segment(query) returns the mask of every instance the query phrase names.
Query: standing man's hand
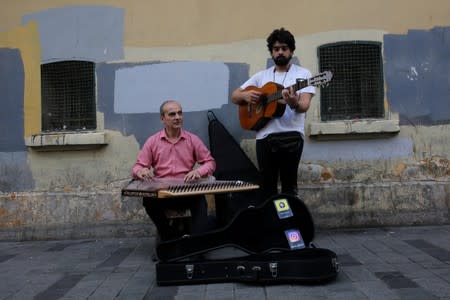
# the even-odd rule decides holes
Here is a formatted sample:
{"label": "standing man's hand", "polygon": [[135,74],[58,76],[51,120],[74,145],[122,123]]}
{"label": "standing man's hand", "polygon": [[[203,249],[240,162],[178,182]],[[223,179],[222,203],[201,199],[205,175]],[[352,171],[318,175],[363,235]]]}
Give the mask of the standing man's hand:
{"label": "standing man's hand", "polygon": [[247,91],[243,92],[243,99],[249,104],[254,104],[258,103],[262,94],[260,91],[252,90]]}
{"label": "standing man's hand", "polygon": [[186,182],[188,182],[196,180],[201,178],[201,177],[197,170],[193,170],[191,171],[185,175],[184,180]]}
{"label": "standing man's hand", "polygon": [[291,108],[292,109],[297,109],[299,104],[298,102],[299,98],[299,97],[293,89],[293,87],[288,88],[284,89],[281,92],[283,98],[286,102]]}

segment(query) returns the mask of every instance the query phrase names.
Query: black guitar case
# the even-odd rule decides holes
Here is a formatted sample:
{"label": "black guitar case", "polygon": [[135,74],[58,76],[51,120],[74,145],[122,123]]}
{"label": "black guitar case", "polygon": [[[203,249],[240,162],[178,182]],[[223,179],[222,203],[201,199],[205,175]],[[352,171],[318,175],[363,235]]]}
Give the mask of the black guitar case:
{"label": "black guitar case", "polygon": [[[218,119],[212,111],[208,111],[208,130],[211,155],[216,159],[216,169],[214,175],[217,180],[240,180],[251,183],[260,185],[261,180],[259,171],[230,133]],[[221,227],[229,223],[236,213],[241,210],[250,206],[259,206],[264,200],[261,195],[261,189],[245,192],[217,194],[215,197],[215,209],[218,226]]]}
{"label": "black guitar case", "polygon": [[[336,277],[338,270],[337,255],[329,249],[314,248],[311,242],[314,237],[314,226],[312,218],[306,206],[298,197],[281,194],[271,197],[260,206],[246,208],[237,213],[228,225],[218,230],[168,241],[162,242],[157,246],[157,255],[159,260],[156,264],[157,282],[160,285],[206,283],[236,281],[264,283],[301,282],[307,283],[328,281]],[[241,249],[246,255],[221,259],[198,259],[199,255],[205,255],[219,249],[227,247]]]}
{"label": "black guitar case", "polygon": [[157,284],[161,286],[170,285],[201,284],[209,283],[240,282],[251,284],[280,284],[287,283],[310,284],[321,284],[329,282],[336,278],[338,270],[338,266],[336,254],[330,250],[319,248],[304,248],[304,249],[271,253],[265,253],[257,255],[250,255],[241,257],[215,260],[195,260],[191,261],[158,263],[156,264]]}

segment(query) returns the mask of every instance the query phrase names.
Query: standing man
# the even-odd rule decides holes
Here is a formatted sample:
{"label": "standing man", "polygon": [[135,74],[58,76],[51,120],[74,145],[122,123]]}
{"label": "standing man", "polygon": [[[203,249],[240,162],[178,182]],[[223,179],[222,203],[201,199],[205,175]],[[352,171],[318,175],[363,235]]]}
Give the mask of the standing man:
{"label": "standing man", "polygon": [[[172,99],[162,103],[160,107],[160,119],[165,128],[149,137],[138,155],[137,160],[132,169],[132,178],[149,181],[153,178],[183,178],[185,182],[193,181],[213,174],[216,164],[210,152],[198,136],[183,129],[183,115],[181,105]],[[208,230],[207,202],[204,196],[192,196],[170,199],[157,199],[144,197],[143,204],[147,213],[157,227],[161,240],[176,238],[179,233],[171,227],[165,213],[167,209],[189,208],[191,212],[192,222],[191,233],[200,233]]]}
{"label": "standing man", "polygon": [[[287,105],[284,112],[280,117],[271,119],[266,125],[256,132],[256,151],[258,164],[263,179],[262,186],[265,198],[278,193],[278,177],[281,182],[281,192],[297,196],[297,172],[303,148],[305,113],[309,109],[312,98],[315,93],[315,88],[310,85],[296,92],[291,88],[282,90],[281,94]],[[267,46],[275,65],[254,75],[232,93],[232,100],[234,104],[245,105],[250,104],[254,105],[260,101],[263,94],[260,90],[245,89],[251,86],[259,88],[272,81],[285,87],[293,86],[298,79],[307,79],[311,77],[310,71],[291,62],[295,48],[295,40],[292,34],[283,28],[273,30],[267,39]]]}

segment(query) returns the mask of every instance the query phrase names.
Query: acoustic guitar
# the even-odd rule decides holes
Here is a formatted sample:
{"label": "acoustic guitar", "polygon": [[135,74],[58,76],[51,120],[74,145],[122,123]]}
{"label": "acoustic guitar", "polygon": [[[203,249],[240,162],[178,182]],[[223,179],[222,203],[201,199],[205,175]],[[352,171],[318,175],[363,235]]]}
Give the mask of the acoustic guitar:
{"label": "acoustic guitar", "polygon": [[[269,82],[260,88],[253,86],[249,86],[243,91],[253,90],[261,92],[262,94],[259,100],[256,104],[239,104],[239,116],[241,127],[248,130],[258,130],[262,128],[273,118],[280,117],[284,114],[286,103],[283,99],[281,91],[286,88],[279,84],[273,82]],[[294,85],[287,87],[288,89],[292,87],[295,92],[307,86],[315,86],[317,87],[327,85],[331,80],[333,75],[331,71],[325,71],[317,75],[308,79],[298,79]]]}

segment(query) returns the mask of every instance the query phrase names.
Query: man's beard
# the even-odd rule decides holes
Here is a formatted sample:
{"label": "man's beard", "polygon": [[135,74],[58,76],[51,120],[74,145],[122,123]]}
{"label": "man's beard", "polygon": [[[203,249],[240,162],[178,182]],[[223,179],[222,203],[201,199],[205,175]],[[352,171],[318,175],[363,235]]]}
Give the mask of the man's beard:
{"label": "man's beard", "polygon": [[282,55],[279,56],[273,59],[275,64],[278,66],[286,66],[290,61],[292,57],[290,56],[291,57],[286,57]]}

